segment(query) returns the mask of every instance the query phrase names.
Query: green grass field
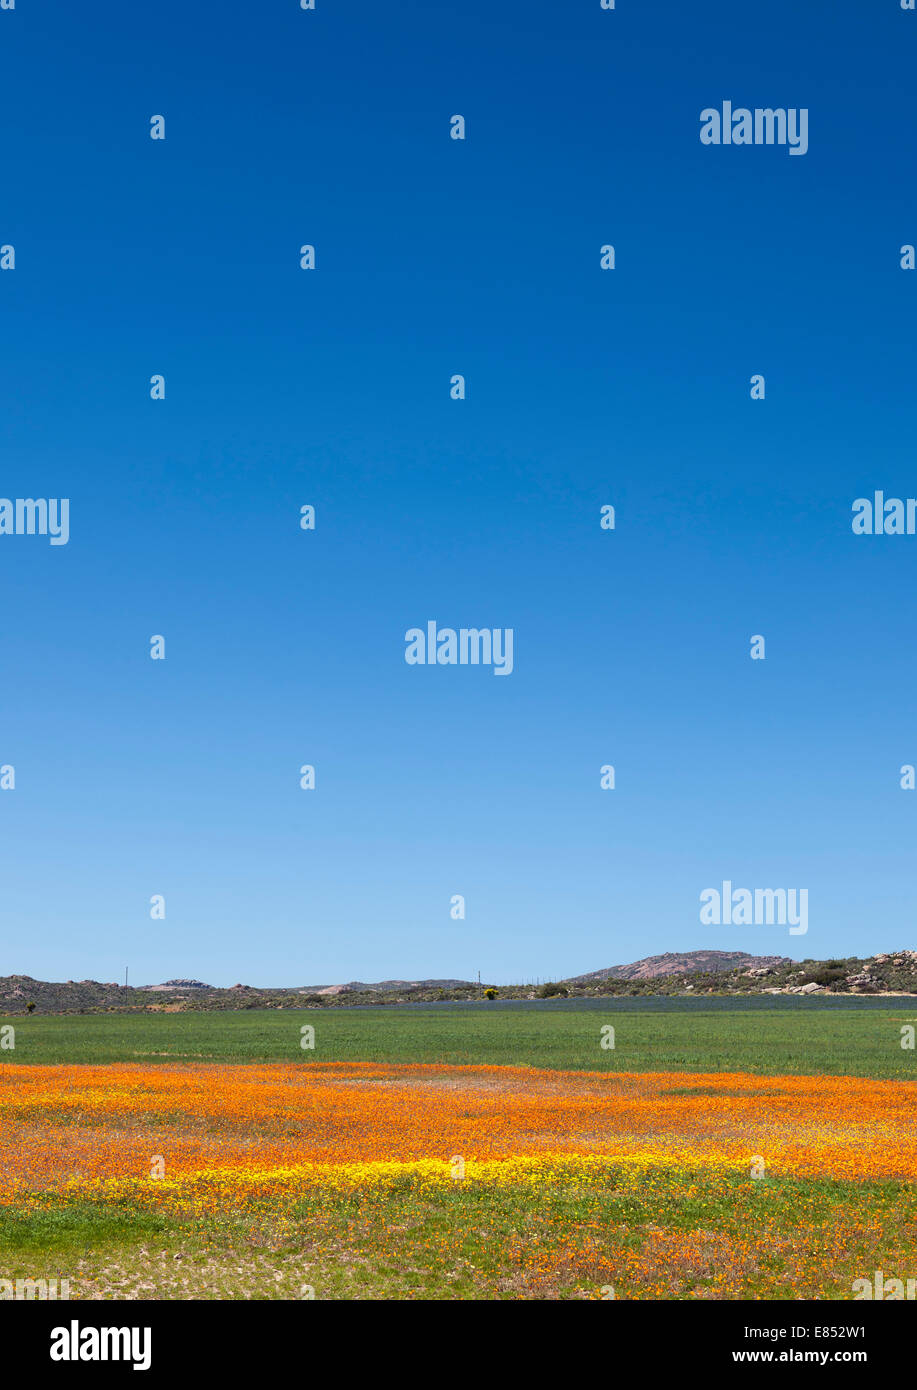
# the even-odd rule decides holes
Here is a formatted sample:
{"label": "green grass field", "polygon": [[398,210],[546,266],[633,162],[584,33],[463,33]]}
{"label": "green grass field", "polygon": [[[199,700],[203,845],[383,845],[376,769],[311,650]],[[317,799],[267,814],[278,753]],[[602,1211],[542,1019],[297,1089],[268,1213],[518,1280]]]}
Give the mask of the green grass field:
{"label": "green grass field", "polygon": [[446,1185],[434,1192],[410,1178],[371,1193],[317,1193],[278,1220],[270,1211],[225,1212],[219,1219],[178,1221],[107,1204],[70,1204],[45,1213],[0,1212],[0,1246],[4,1278],[69,1279],[73,1299],[440,1300],[543,1299],[616,1299],[851,1299],[853,1281],[879,1268],[892,1277],[913,1277],[917,1191],[902,1182],[865,1184],[784,1179],[754,1184],[741,1175],[620,1170],[613,1182],[493,1188],[474,1183]]}
{"label": "green grass field", "polygon": [[[0,1060],[24,1064],[197,1061],[355,1061],[509,1065],[582,1070],[663,1071],[743,1071],[766,1074],[854,1075],[890,1079],[917,1079],[917,1051],[901,1049],[901,1026],[911,1020],[917,1025],[917,1000],[904,999],[853,1007],[806,1001],[786,1008],[751,1008],[742,1000],[692,1001],[654,1009],[599,1004],[551,1009],[468,1007],[454,1009],[280,1010],[132,1015],[19,1016],[0,1020],[16,1026],[15,1050],[0,1054]],[[300,1049],[302,1025],[315,1027],[315,1050]],[[615,1030],[615,1050],[602,1049],[602,1026],[611,1023]]]}
{"label": "green grass field", "polygon": [[[702,1164],[614,1167],[608,1174],[494,1186],[482,1181],[431,1184],[406,1173],[366,1190],[319,1189],[290,1204],[262,1200],[195,1214],[154,1208],[124,1196],[93,1200],[48,1190],[0,1208],[0,1278],[68,1278],[73,1299],[581,1299],[609,1297],[651,1299],[850,1299],[853,1282],[879,1269],[902,1278],[916,1276],[917,1188],[878,1172],[874,1182],[769,1175],[763,1182]],[[917,1021],[917,1000],[897,999],[839,1006],[806,1000],[782,1007],[715,998],[646,1007],[645,1000],[546,1008],[460,1007],[249,1011],[133,1015],[39,1016],[0,1019],[15,1026],[15,1049],[0,1053],[0,1061],[14,1065],[140,1063],[342,1062],[488,1064],[566,1070],[674,1071],[849,1076],[911,1082],[917,1075],[917,1053],[902,1048],[902,1025]],[[104,1116],[51,1114],[36,1123],[27,1143],[69,1152],[71,1125],[105,1126]],[[160,1151],[159,1130],[140,1112],[131,1123],[149,1136],[150,1154]],[[315,1050],[299,1047],[302,1025],[315,1028]],[[600,1045],[606,1024],[615,1026],[615,1050]]]}

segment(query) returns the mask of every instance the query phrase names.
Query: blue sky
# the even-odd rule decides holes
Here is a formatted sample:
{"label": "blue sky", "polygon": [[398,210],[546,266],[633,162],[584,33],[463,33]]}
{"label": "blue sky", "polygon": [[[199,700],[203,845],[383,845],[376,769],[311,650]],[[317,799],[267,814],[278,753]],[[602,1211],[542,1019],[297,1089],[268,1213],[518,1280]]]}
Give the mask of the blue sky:
{"label": "blue sky", "polygon": [[[567,975],[658,952],[703,947],[822,957],[915,946],[917,794],[899,789],[898,767],[917,760],[912,602],[917,537],[853,537],[850,504],[861,495],[913,496],[915,274],[900,270],[898,247],[917,238],[912,85],[917,19],[892,0],[680,4],[468,2],[459,7],[294,1],[87,7],[23,0],[0,16],[1,242],[16,245],[16,270],[0,274],[0,495],[71,498],[71,541],[0,536],[0,763],[16,766],[16,790],[0,793],[0,973],[149,982],[181,974],[224,984],[475,975],[498,981]],[[727,878],[741,886],[809,889],[809,934],[792,939],[784,927],[701,927],[698,894]],[[809,109],[809,150],[701,146],[698,114],[725,101]],[[514,629],[515,671],[405,665],[405,631],[433,619],[441,625]],[[314,533],[298,529],[302,504],[318,509]],[[166,116],[166,141],[149,140],[151,115]],[[316,270],[299,270],[301,244],[316,246]],[[616,246],[616,270],[599,270],[601,244]],[[301,764],[316,766],[316,790],[299,789]],[[749,660],[749,638],[766,637],[766,661]],[[149,637],[162,633],[167,660],[150,661]],[[449,399],[452,374],[466,376],[467,399]],[[152,374],[165,374],[166,400],[149,399]],[[616,790],[599,789],[602,764],[616,766]],[[165,895],[166,920],[149,919],[151,895]],[[750,400],[749,377],[761,372],[767,399]],[[604,503],[616,506],[616,531],[599,528]],[[464,142],[448,137],[453,113],[467,120]],[[465,921],[450,917],[452,895],[466,897]]]}

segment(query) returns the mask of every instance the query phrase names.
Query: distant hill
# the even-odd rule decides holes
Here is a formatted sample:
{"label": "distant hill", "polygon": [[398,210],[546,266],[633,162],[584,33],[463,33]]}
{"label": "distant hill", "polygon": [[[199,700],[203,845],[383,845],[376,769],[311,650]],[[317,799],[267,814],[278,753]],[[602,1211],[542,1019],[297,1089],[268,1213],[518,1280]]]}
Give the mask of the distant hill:
{"label": "distant hill", "polygon": [[158,985],[139,987],[156,991],[181,990],[209,990],[215,987],[197,980],[185,978],[175,978]]}
{"label": "distant hill", "polygon": [[472,982],[459,979],[425,979],[412,981],[400,980],[388,980],[376,983],[369,983],[354,981],[334,988],[358,992],[367,991],[390,992],[408,989],[441,989],[472,986]]}
{"label": "distant hill", "polygon": [[429,979],[414,981],[390,980],[371,984],[358,981],[326,985],[262,987],[239,984],[223,989],[192,978],[176,977],[159,984],[132,986],[92,980],[57,982],[42,981],[26,975],[0,976],[0,1015],[27,1013],[31,1003],[36,1013],[51,1014],[121,1011],[227,1010],[272,1007],[305,1007],[313,1001],[329,1004],[334,1002],[361,1003],[406,999],[471,998],[480,996],[481,988],[472,982],[455,979]]}
{"label": "distant hill", "polygon": [[723,971],[760,969],[793,963],[788,956],[757,956],[742,952],[730,952],[714,950],[698,950],[686,953],[667,953],[565,979],[564,984],[589,984],[609,979],[624,980],[645,980],[674,975]]}
{"label": "distant hill", "polygon": [[[496,986],[498,998],[519,1000],[563,996],[582,998],[626,996],[779,995],[835,994],[917,995],[917,951],[906,949],[870,957],[796,961],[788,957],[713,950],[661,954],[555,982]],[[362,981],[312,986],[257,987],[240,983],[223,989],[184,977],[140,987],[88,980],[59,983],[41,981],[25,975],[0,976],[0,1015],[90,1013],[229,1011],[257,1009],[322,1009],[340,1007],[482,1001],[484,984],[454,979],[387,980],[371,984]]]}
{"label": "distant hill", "polygon": [[[373,983],[354,981],[337,984],[294,986],[295,992],[306,994],[337,994],[347,992],[359,993],[376,992],[385,994],[415,990],[474,988],[473,982],[459,979],[428,979],[412,981],[394,979]],[[278,992],[290,990],[286,987],[277,987],[267,992]],[[253,987],[236,985],[234,989],[247,989]]]}
{"label": "distant hill", "polygon": [[57,982],[45,982],[26,975],[13,975],[0,978],[0,1012],[7,1014],[27,1012],[29,1004],[33,1004],[39,1013],[89,1012],[102,1011],[110,1008],[141,1007],[148,1002],[148,996],[141,989],[127,988],[114,982],[104,983],[92,980]]}

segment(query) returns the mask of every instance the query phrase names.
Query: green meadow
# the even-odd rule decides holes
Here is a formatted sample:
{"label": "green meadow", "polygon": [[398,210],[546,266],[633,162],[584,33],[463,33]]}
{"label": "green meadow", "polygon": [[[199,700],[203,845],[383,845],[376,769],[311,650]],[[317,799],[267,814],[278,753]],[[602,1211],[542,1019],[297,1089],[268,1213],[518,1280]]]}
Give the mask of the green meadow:
{"label": "green meadow", "polygon": [[[913,1258],[917,1195],[909,1181],[779,1177],[753,1182],[747,1172],[621,1163],[604,1175],[491,1186],[482,1181],[430,1184],[407,1174],[361,1190],[318,1189],[292,1205],[262,1199],[190,1216],[153,1210],[127,1197],[91,1200],[63,1192],[24,1197],[0,1210],[3,1278],[66,1279],[71,1299],[444,1300],[521,1299],[851,1299],[856,1281],[878,1269],[903,1278],[917,1273]],[[639,999],[449,1006],[12,1017],[16,1048],[0,1053],[3,1062],[18,1064],[341,1062],[488,1064],[552,1069],[820,1074],[914,1080],[917,1052],[902,1047],[902,1030],[917,1022],[917,999],[713,999]],[[40,1142],[53,1146],[65,1141],[71,1117],[49,1118]],[[314,1048],[301,1048],[302,1028],[314,1029]],[[615,1048],[601,1046],[612,1026]]]}
{"label": "green meadow", "polygon": [[613,1182],[578,1179],[563,1183],[493,1187],[475,1181],[431,1188],[410,1177],[363,1192],[318,1191],[281,1215],[264,1208],[224,1212],[208,1219],[176,1220],[113,1203],[67,1202],[38,1213],[28,1207],[0,1210],[0,1244],[5,1278],[69,1279],[72,1300],[441,1300],[758,1299],[772,1301],[854,1298],[854,1281],[880,1269],[897,1278],[917,1274],[913,1253],[917,1192],[903,1182],[848,1183],[790,1178],[751,1183],[745,1175],[619,1168]]}
{"label": "green meadow", "polygon": [[[917,999],[761,1000],[715,998],[707,1000],[623,1001],[590,1000],[548,1005],[393,1006],[375,1009],[324,1009],[46,1016],[16,1016],[0,1020],[15,1027],[15,1050],[0,1052],[1,1060],[24,1064],[196,1061],[201,1062],[352,1061],[506,1065],[561,1069],[643,1071],[743,1071],[765,1074],[851,1075],[890,1079],[917,1078],[917,1051],[902,1048],[902,1028],[917,1023]],[[315,1029],[314,1048],[301,1048],[303,1026]],[[602,1046],[607,1026],[614,1028],[614,1048]]]}

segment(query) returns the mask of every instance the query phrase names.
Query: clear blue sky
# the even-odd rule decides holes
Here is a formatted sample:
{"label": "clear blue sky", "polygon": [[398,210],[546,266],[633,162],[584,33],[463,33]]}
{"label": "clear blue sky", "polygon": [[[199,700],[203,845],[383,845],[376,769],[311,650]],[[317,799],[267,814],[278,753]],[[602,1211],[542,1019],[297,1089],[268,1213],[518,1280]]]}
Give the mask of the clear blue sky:
{"label": "clear blue sky", "polygon": [[[899,269],[898,246],[917,241],[914,88],[917,18],[892,0],[771,0],[770,4],[573,0],[470,0],[460,5],[332,0],[130,5],[20,1],[0,16],[1,242],[16,245],[16,270],[0,274],[0,495],[71,498],[71,542],[0,536],[0,763],[16,766],[16,790],[0,793],[0,973],[149,982],[177,975],[268,984],[426,976],[553,977],[697,946],[821,957],[915,945],[917,794],[899,789],[898,767],[917,760],[914,537],[853,537],[850,504],[862,494],[914,495],[916,275]],[[809,150],[701,146],[698,114],[723,102],[809,109]],[[442,626],[513,627],[515,671],[405,665],[405,631],[433,619]],[[699,892],[722,883],[809,889],[809,930],[699,925]],[[315,533],[298,529],[302,504],[317,506]],[[166,661],[149,660],[150,635],[166,636]],[[316,245],[317,269],[299,270],[301,244]],[[749,378],[766,375],[766,401],[749,400]],[[616,270],[599,270],[601,244],[615,244]],[[751,635],[766,636],[766,661],[749,660]],[[299,789],[301,764],[316,765],[316,790]],[[601,764],[616,766],[616,790],[599,789]],[[616,506],[617,530],[599,529],[603,503]],[[467,400],[450,400],[452,374],[466,376]],[[152,115],[166,116],[165,142],[148,138]],[[166,920],[149,919],[151,895],[166,896]],[[162,372],[167,399],[150,400],[150,376]],[[465,142],[448,137],[454,113],[468,122]],[[466,920],[449,917],[453,894],[466,896]]]}

